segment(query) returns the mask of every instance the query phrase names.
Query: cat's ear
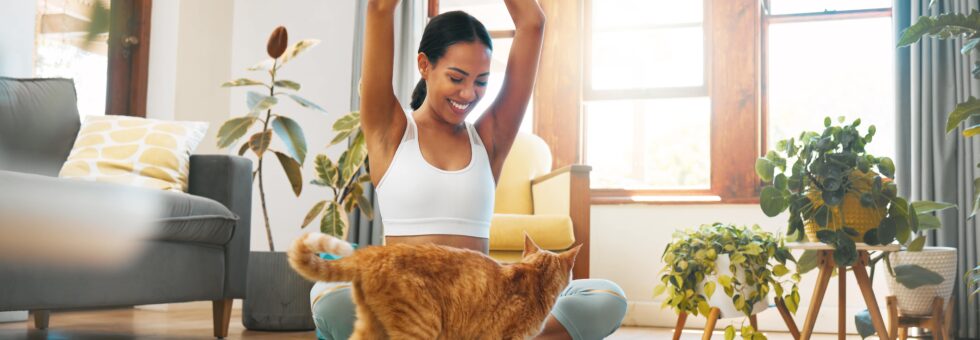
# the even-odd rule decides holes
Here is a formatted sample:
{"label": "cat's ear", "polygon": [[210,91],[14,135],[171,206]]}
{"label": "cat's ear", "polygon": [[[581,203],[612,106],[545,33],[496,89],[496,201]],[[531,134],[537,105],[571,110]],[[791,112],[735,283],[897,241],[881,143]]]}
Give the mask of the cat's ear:
{"label": "cat's ear", "polygon": [[572,267],[579,252],[583,244],[580,244],[566,251],[562,252],[559,256],[566,265],[570,268]]}
{"label": "cat's ear", "polygon": [[522,258],[538,252],[541,249],[535,244],[525,230],[524,235],[525,243]]}

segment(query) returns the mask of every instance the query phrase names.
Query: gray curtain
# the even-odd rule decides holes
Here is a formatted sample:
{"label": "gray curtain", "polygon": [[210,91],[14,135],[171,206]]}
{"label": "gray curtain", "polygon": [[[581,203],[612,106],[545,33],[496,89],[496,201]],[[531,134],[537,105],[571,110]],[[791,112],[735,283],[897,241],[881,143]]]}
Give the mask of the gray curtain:
{"label": "gray curtain", "polygon": [[[395,24],[395,40],[393,84],[395,93],[400,102],[406,105],[410,102],[411,94],[420,75],[415,71],[417,49],[426,20],[426,9],[427,1],[421,0],[403,0],[396,11]],[[375,245],[383,243],[383,226],[381,220],[377,198],[373,187],[369,183],[366,194],[374,206],[375,217],[370,220],[357,209],[349,215],[350,227],[348,235],[350,241],[362,245]],[[358,92],[361,75],[363,43],[364,39],[364,26],[367,4],[367,0],[357,0],[351,85],[352,89],[350,103],[352,111],[359,110],[360,97]]]}
{"label": "gray curtain", "polygon": [[[980,149],[980,139],[966,139],[958,132],[946,135],[945,124],[948,113],[960,102],[972,95],[980,96],[980,85],[969,73],[976,56],[963,56],[959,52],[963,42],[927,38],[908,48],[900,48],[896,59],[897,75],[897,150],[898,182],[900,193],[914,200],[932,200],[958,204],[959,210],[948,210],[939,214],[944,228],[929,233],[929,245],[958,248],[958,273],[962,274],[969,268],[975,267],[980,259],[977,248],[980,243],[976,219],[967,219],[972,208],[973,179],[980,175],[976,166]],[[968,13],[980,6],[980,0],[937,0],[933,7],[929,9],[929,0],[895,0],[896,41],[901,31],[922,16],[950,12]],[[980,338],[980,302],[969,303],[967,287],[958,280],[954,290],[956,305],[955,320],[960,338]]]}

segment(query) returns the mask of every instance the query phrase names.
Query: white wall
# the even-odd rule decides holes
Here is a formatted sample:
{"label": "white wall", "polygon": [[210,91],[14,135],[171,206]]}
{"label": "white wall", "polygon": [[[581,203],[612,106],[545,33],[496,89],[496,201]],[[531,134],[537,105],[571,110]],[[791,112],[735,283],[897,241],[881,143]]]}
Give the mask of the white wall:
{"label": "white wall", "polygon": [[[786,217],[782,215],[772,219],[764,215],[758,205],[713,205],[596,205],[591,208],[591,231],[592,251],[590,265],[592,277],[609,279],[619,284],[627,294],[630,302],[625,324],[633,325],[673,327],[677,316],[670,310],[660,308],[664,295],[653,299],[653,288],[660,282],[658,273],[663,267],[661,256],[674,231],[703,224],[718,222],[746,225],[758,224],[768,231],[784,233]],[[816,328],[818,332],[836,333],[836,320],[838,301],[837,276],[831,282],[823,302]],[[853,314],[866,308],[852,275],[848,275],[846,312],[849,332],[854,332]],[[801,328],[815,283],[817,274],[815,270],[805,275],[800,286],[801,306],[796,315],[797,324]],[[772,308],[759,316],[760,328],[767,330],[787,331],[776,309]],[[884,309],[887,289],[883,272],[880,267],[873,285],[880,305]],[[704,317],[687,319],[688,328],[703,327]],[[728,325],[727,321],[721,321],[717,327],[721,329]]]}
{"label": "white wall", "polygon": [[34,35],[36,14],[36,1],[14,0],[0,0],[0,22],[4,26],[0,31],[0,76],[25,78],[33,76]]}
{"label": "white wall", "polygon": [[[266,45],[267,38],[274,28],[280,25],[287,27],[290,44],[303,39],[315,38],[322,41],[319,45],[307,51],[281,69],[276,78],[294,80],[302,85],[300,95],[322,106],[328,114],[303,108],[287,99],[281,100],[275,111],[294,119],[303,127],[308,145],[307,162],[311,163],[314,155],[328,151],[324,148],[333,137],[332,122],[349,111],[355,5],[354,1],[292,0],[285,1],[239,0],[234,3],[231,43],[230,78],[247,77],[268,82],[268,74],[264,72],[246,71],[247,67],[267,58]],[[330,198],[328,190],[308,184],[314,173],[311,166],[303,167],[304,189],[299,199],[293,194],[288,181],[275,157],[271,155],[264,164],[266,196],[276,249],[281,252],[302,232],[300,225],[306,213],[317,201]],[[252,250],[267,250],[268,246],[257,187],[253,189],[252,238]],[[229,111],[233,117],[247,114],[246,88],[230,89]],[[335,148],[327,154],[336,161],[341,150]],[[271,147],[284,150],[277,137]],[[318,230],[318,221],[311,224],[312,230]],[[238,144],[234,149],[226,152],[236,152]]]}

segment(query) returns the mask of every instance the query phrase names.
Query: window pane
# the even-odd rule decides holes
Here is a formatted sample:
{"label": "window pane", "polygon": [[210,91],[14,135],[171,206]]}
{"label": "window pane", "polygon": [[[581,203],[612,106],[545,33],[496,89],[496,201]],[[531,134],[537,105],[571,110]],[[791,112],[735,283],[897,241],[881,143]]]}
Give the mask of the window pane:
{"label": "window pane", "polygon": [[664,0],[593,0],[592,17],[593,30],[600,31],[619,28],[687,24],[700,24],[703,20],[703,0],[686,0],[682,1]]}
{"label": "window pane", "polygon": [[706,189],[710,187],[710,102],[707,97],[648,100],[597,101],[586,102],[586,163],[593,166],[591,181],[593,188],[657,189]]}
{"label": "window pane", "polygon": [[[78,100],[78,108],[80,116],[105,114],[107,83],[107,34],[96,35],[95,41],[89,42],[85,39],[89,20],[78,18],[90,15],[91,9],[84,13],[77,13],[75,2],[57,1],[38,1],[38,17],[40,21],[36,35],[36,53],[34,71],[35,77],[61,77],[74,79]],[[94,2],[86,2],[84,6],[91,7]],[[107,9],[110,1],[103,1]]]}
{"label": "window pane", "polygon": [[[893,37],[891,18],[869,18],[863,19],[774,24],[770,26],[768,103],[769,121],[768,148],[772,149],[778,140],[794,137],[804,130],[822,132],[824,117],[846,116],[849,122],[859,117],[863,121],[859,131],[866,133],[868,125],[874,124],[878,128],[874,140],[867,149],[877,156],[895,157],[894,48],[893,39],[869,39],[865,37]],[[859,36],[853,32],[862,32]]]}
{"label": "window pane", "polygon": [[592,39],[591,84],[592,89],[601,90],[701,86],[704,82],[704,62],[703,29],[699,26],[680,28],[635,30],[610,32],[595,32]]}
{"label": "window pane", "polygon": [[[468,122],[473,123],[485,112],[496,98],[500,91],[505,73],[507,60],[509,56],[511,47],[513,42],[513,38],[501,38],[497,39],[493,39],[493,51],[489,78],[484,96],[467,117]],[[530,132],[532,131],[533,113],[533,95],[528,104],[520,130]]]}
{"label": "window pane", "polygon": [[837,11],[867,9],[882,8],[890,8],[893,0],[789,0],[770,0],[771,9],[770,13],[774,15],[782,14],[805,13],[809,13],[829,11]]}
{"label": "window pane", "polygon": [[477,18],[489,31],[502,30],[514,30],[515,26],[503,1],[497,0],[439,0],[439,9],[440,13],[459,10],[463,11]]}

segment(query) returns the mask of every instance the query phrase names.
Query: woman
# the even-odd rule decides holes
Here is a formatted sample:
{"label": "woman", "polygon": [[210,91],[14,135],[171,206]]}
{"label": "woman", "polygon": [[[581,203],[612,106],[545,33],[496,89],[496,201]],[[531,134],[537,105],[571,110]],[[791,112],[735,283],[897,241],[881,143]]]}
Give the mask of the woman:
{"label": "woman", "polygon": [[[517,29],[500,94],[474,124],[465,123],[465,118],[484,95],[491,61],[492,45],[489,34],[479,21],[464,12],[448,12],[431,19],[424,31],[417,59],[421,79],[412,96],[411,113],[407,115],[397,100],[392,87],[394,36],[394,10],[399,0],[372,0],[368,3],[361,94],[361,122],[370,156],[371,180],[376,185],[386,244],[437,244],[485,252],[489,251],[489,229],[493,208],[495,184],[516,135],[531,94],[540,53],[545,19],[541,9],[534,0],[504,0]],[[626,309],[625,293],[609,280],[574,280],[558,300],[538,339],[601,339],[618,328]],[[318,334],[325,339],[346,339],[352,332],[354,314],[349,285],[318,283],[311,294]]]}

